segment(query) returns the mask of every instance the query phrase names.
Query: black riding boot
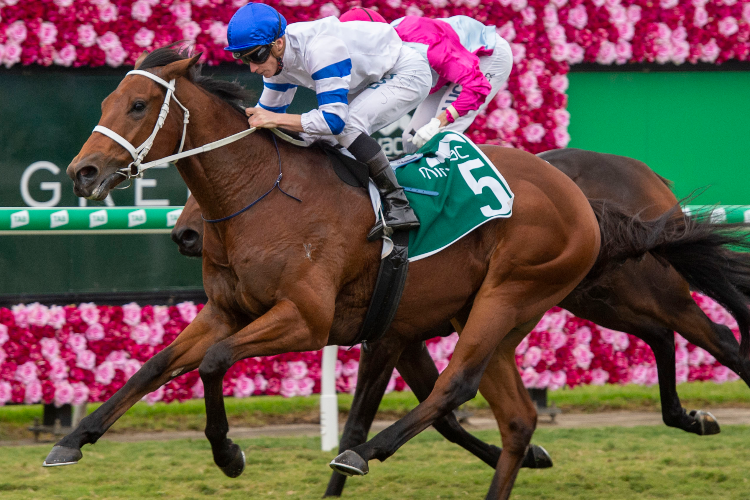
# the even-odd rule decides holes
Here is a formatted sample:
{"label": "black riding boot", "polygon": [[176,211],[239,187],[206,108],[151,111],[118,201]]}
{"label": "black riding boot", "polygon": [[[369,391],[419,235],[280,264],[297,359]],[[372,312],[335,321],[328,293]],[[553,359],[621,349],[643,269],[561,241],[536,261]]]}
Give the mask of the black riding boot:
{"label": "black riding boot", "polygon": [[347,148],[354,157],[368,165],[370,176],[374,182],[380,194],[383,205],[384,221],[377,222],[370,231],[367,237],[368,241],[375,241],[385,233],[389,237],[393,230],[411,230],[419,227],[419,221],[405,196],[404,191],[399,184],[387,158],[376,140],[366,134],[362,134]]}

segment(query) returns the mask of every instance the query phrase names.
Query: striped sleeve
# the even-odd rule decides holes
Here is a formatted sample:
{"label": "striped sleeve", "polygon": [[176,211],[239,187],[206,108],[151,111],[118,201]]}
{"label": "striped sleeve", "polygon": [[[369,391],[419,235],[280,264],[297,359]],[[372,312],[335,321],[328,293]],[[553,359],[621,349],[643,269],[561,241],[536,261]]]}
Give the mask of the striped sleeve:
{"label": "striped sleeve", "polygon": [[257,106],[277,113],[285,113],[293,99],[298,85],[286,83],[274,83],[267,81],[264,77],[264,87]]}
{"label": "striped sleeve", "polygon": [[306,133],[313,135],[337,135],[342,132],[348,117],[348,96],[351,77],[352,64],[347,48],[341,40],[335,37],[323,35],[311,40],[305,51],[305,65],[314,82],[318,104],[318,108],[302,115],[302,126]]}

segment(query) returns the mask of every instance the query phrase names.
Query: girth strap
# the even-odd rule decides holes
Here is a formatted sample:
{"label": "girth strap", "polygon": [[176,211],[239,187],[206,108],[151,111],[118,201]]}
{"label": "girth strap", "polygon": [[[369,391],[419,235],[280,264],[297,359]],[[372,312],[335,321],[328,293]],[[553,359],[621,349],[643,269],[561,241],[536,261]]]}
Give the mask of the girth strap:
{"label": "girth strap", "polygon": [[365,349],[368,343],[376,342],[387,332],[396,314],[405,285],[408,268],[408,255],[409,231],[396,231],[392,237],[394,247],[388,256],[382,259],[375,287],[366,316],[359,334],[352,345],[362,342]]}

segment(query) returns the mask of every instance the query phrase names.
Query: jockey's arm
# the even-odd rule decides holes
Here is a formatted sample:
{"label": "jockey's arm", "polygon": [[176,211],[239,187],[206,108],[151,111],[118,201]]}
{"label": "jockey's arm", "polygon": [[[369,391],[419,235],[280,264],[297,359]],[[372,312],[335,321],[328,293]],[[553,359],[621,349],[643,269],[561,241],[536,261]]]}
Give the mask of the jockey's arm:
{"label": "jockey's arm", "polygon": [[249,117],[248,122],[251,127],[266,128],[276,128],[280,127],[293,132],[303,132],[304,130],[302,126],[301,115],[296,114],[278,113],[259,107],[245,109],[245,114]]}
{"label": "jockey's arm", "polygon": [[436,117],[440,122],[440,128],[444,127],[448,125],[447,112],[443,111]]}
{"label": "jockey's arm", "polygon": [[479,58],[461,45],[459,40],[457,36],[444,38],[440,42],[429,47],[427,51],[427,56],[431,66],[440,76],[448,81],[460,84],[462,89],[457,99],[452,105],[451,117],[444,111],[437,117],[443,125],[453,121],[459,116],[463,116],[470,111],[477,109],[482,105],[492,89],[491,85],[479,68]]}
{"label": "jockey's arm", "polygon": [[274,79],[264,79],[264,88],[257,107],[246,109],[249,125],[264,128],[282,127],[291,131],[304,132],[312,136],[336,135],[341,133],[348,117],[348,101],[349,83],[351,79],[351,61],[347,48],[341,40],[333,36],[321,35],[310,41],[306,47],[302,63],[305,71],[312,77],[319,107],[301,115],[285,114],[286,110],[291,103],[297,86]]}
{"label": "jockey's arm", "polygon": [[298,132],[302,132],[301,123],[301,115],[286,114],[286,110],[292,102],[297,89],[297,85],[289,83],[271,81],[268,79],[264,78],[264,87],[256,107],[246,108],[245,112],[248,117],[248,122],[251,127],[266,128],[271,128],[282,127],[290,131]]}
{"label": "jockey's arm", "polygon": [[306,72],[310,75],[314,83],[318,107],[302,115],[302,124],[304,132],[312,136],[318,136],[337,135],[341,133],[349,117],[348,95],[350,87],[352,68],[352,62],[347,48],[343,41],[336,36],[326,35],[319,35],[309,41],[305,49],[304,58],[302,63]]}

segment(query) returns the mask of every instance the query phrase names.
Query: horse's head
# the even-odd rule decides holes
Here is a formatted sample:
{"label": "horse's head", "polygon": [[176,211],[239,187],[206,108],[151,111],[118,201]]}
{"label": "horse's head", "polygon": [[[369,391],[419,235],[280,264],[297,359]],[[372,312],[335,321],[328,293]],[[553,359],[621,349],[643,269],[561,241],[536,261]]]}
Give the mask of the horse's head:
{"label": "horse's head", "polygon": [[[74,191],[77,196],[98,200],[104,199],[112,189],[128,177],[126,173],[140,151],[139,147],[143,145],[157,129],[157,121],[163,106],[174,99],[164,100],[168,88],[153,79],[137,74],[129,74],[121,82],[117,89],[102,102],[102,115],[97,128],[100,132],[95,130],[67,168],[67,173],[74,182]],[[167,51],[163,48],[142,56],[136,64],[136,69],[146,70],[166,82],[177,81],[186,75],[199,59],[200,54],[189,58],[169,59],[169,53],[176,53],[171,48]],[[183,126],[183,113],[179,106],[173,106],[163,121],[163,126],[153,139],[153,145],[145,150],[145,158],[161,158],[172,154],[180,143]]]}
{"label": "horse's head", "polygon": [[191,257],[201,257],[203,248],[203,220],[201,216],[200,208],[194,197],[190,196],[187,201],[185,206],[171,233],[171,238],[178,246],[181,254]]}

